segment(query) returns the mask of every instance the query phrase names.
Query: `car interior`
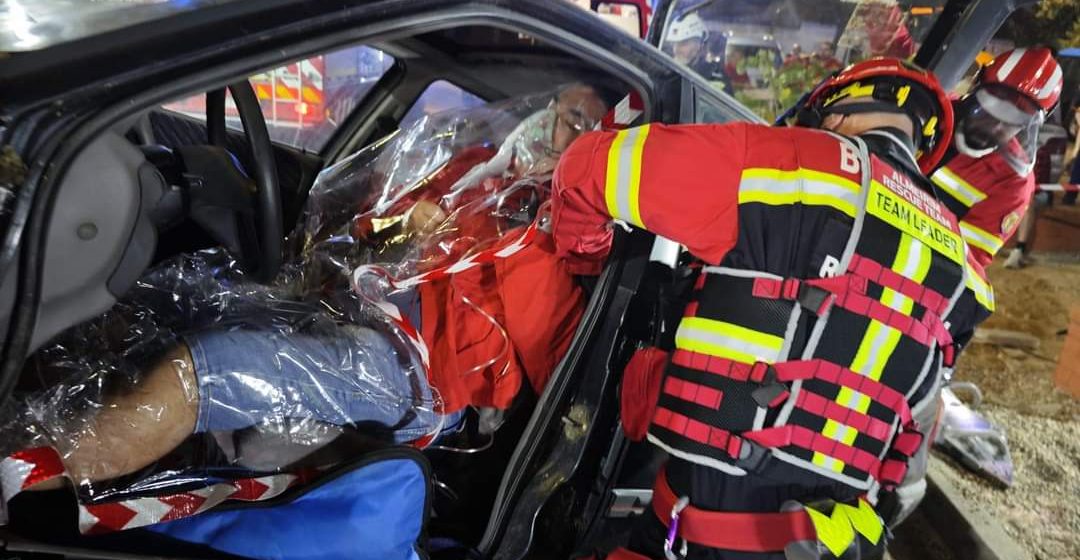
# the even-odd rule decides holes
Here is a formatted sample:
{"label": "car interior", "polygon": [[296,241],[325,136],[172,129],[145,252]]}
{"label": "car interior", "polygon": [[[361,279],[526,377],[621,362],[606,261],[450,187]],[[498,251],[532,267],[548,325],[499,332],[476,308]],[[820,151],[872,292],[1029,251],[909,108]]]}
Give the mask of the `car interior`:
{"label": "car interior", "polygon": [[[31,347],[39,348],[61,331],[108,310],[148,267],[174,256],[216,246],[228,247],[256,281],[267,282],[280,265],[273,255],[297,250],[290,234],[301,217],[307,195],[320,171],[390,134],[419,114],[551,90],[552,84],[602,80],[648,97],[654,93],[625,79],[623,75],[522,32],[488,25],[467,25],[349,45],[336,52],[362,47],[380,65],[374,74],[326,105],[325,120],[312,135],[300,138],[292,127],[267,126],[267,112],[273,109],[246,80],[237,79],[225,90],[199,92],[129,114],[86,146],[64,178],[50,231],[43,305],[54,310],[41,317],[64,317],[62,322],[38,324]],[[618,233],[609,271],[599,280],[582,280],[593,297],[575,343],[543,396],[524,389],[491,439],[476,432],[477,414],[451,446],[434,446],[426,451],[434,472],[433,516],[426,532],[432,542],[450,543],[429,551],[434,558],[466,558],[503,536],[500,529],[519,515],[535,516],[535,546],[568,553],[575,543],[602,544],[644,509],[654,473],[663,458],[654,447],[626,442],[618,428],[618,380],[623,366],[639,344],[672,345],[671,337],[695,271],[678,247],[638,231]],[[139,529],[90,539],[79,535],[71,490],[22,493],[11,504],[9,528],[20,538],[38,543],[27,550],[70,552],[73,547],[97,550],[86,558],[158,553],[162,537]],[[60,232],[78,226],[85,213],[64,213],[66,207],[104,213],[119,228],[100,227],[101,253],[62,246]],[[528,486],[538,471],[557,464],[571,473],[559,496]],[[40,390],[57,381],[28,366],[18,384],[16,396]],[[203,547],[172,543],[170,553],[185,557],[224,557]],[[537,435],[555,429],[578,447],[554,450]],[[515,489],[523,496],[517,513],[495,506]],[[233,156],[250,172],[259,192],[250,194],[246,176],[228,161]],[[452,102],[426,100],[431,88],[444,88]],[[324,53],[323,80],[335,79],[331,54]],[[583,445],[595,450],[598,441],[602,452],[581,456]],[[566,515],[579,514],[573,527],[565,527]],[[545,466],[529,462],[547,456]],[[654,119],[647,108],[643,123]],[[54,512],[65,512],[62,525]]]}

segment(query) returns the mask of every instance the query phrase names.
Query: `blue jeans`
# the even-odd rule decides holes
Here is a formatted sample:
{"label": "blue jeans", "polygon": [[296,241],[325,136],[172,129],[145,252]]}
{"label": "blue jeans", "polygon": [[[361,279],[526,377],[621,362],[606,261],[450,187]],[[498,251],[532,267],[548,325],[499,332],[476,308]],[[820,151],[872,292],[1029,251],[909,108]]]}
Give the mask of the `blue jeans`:
{"label": "blue jeans", "polygon": [[[420,368],[405,350],[397,348],[387,335],[365,327],[338,327],[336,332],[318,335],[252,329],[210,330],[185,337],[193,359],[198,386],[199,404],[196,432],[238,430],[267,422],[289,422],[292,426],[311,420],[337,425],[357,425],[387,432],[398,442],[410,441],[432,432],[439,426],[440,416],[433,411],[432,392]],[[444,428],[460,419],[460,414],[445,419]]]}

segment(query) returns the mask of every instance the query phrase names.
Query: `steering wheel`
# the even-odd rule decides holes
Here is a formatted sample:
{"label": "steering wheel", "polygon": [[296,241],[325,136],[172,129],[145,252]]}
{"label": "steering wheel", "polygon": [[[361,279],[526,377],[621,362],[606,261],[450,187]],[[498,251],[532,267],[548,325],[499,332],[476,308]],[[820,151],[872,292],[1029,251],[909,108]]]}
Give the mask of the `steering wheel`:
{"label": "steering wheel", "polygon": [[261,107],[251,84],[246,79],[229,85],[228,89],[238,110],[249,149],[252,169],[246,170],[228,153],[225,114],[225,89],[209,91],[206,98],[206,121],[209,146],[191,146],[184,148],[183,157],[188,171],[203,177],[214,177],[206,184],[194,184],[190,191],[191,217],[211,235],[233,253],[243,270],[257,282],[268,283],[274,279],[282,266],[283,226],[280,190],[274,153]]}

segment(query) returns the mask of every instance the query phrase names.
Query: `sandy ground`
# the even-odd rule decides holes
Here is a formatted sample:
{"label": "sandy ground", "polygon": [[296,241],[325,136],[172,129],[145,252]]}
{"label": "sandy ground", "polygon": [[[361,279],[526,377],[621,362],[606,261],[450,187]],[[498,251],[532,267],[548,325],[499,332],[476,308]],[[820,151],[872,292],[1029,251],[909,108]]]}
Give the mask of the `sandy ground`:
{"label": "sandy ground", "polygon": [[1080,559],[1080,403],[1054,386],[1053,377],[1068,321],[1069,306],[1080,305],[1080,261],[1045,258],[1020,271],[1002,269],[998,261],[989,272],[997,296],[997,312],[984,326],[1032,333],[1041,339],[1041,349],[1032,353],[980,344],[972,344],[959,361],[956,379],[975,382],[983,390],[985,402],[983,410],[990,419],[1006,429],[1015,466],[1015,485],[1007,490],[1000,490],[972,475],[962,477],[960,487],[963,494],[1002,522],[1007,532],[1039,560]]}

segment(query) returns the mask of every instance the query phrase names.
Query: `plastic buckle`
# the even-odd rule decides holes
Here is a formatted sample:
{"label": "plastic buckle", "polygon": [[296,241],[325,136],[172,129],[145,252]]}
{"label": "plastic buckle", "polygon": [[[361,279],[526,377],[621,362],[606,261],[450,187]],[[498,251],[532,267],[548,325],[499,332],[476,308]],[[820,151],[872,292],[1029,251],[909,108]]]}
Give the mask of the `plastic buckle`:
{"label": "plastic buckle", "polygon": [[776,400],[785,395],[788,391],[786,386],[777,382],[773,382],[764,385],[754,390],[751,394],[752,397],[759,407],[766,408],[771,408]]}
{"label": "plastic buckle", "polygon": [[809,284],[804,282],[800,287],[797,300],[799,305],[817,315],[823,314],[825,304],[833,293],[823,288]]}
{"label": "plastic buckle", "polygon": [[745,438],[742,438],[739,453],[739,457],[734,461],[736,466],[750,472],[758,472],[761,468],[771,456],[769,449]]}
{"label": "plastic buckle", "polygon": [[663,549],[666,560],[680,560],[685,559],[688,551],[688,546],[687,542],[684,538],[678,554],[674,551],[675,543],[677,539],[680,513],[689,505],[690,501],[687,496],[683,496],[673,505],[668,526],[668,530]]}

